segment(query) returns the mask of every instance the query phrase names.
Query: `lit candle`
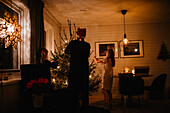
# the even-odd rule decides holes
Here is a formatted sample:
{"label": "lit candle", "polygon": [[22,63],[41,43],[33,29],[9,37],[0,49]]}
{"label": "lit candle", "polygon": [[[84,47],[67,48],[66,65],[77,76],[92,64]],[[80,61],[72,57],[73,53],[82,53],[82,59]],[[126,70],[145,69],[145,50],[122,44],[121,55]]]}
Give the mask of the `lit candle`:
{"label": "lit candle", "polygon": [[136,70],[132,69],[133,76],[135,76],[135,71]]}
{"label": "lit candle", "polygon": [[135,70],[133,68],[132,73],[135,74]]}
{"label": "lit candle", "polygon": [[125,67],[125,73],[128,73],[129,72],[129,68],[127,67]]}

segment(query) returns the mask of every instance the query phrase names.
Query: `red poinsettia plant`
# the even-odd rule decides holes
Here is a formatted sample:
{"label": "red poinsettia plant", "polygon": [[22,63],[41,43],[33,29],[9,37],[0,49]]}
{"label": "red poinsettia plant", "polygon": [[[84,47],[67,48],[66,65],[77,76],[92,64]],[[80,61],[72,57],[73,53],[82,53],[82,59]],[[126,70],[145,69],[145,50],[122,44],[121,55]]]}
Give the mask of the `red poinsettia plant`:
{"label": "red poinsettia plant", "polygon": [[35,79],[30,81],[30,82],[27,83],[27,90],[28,90],[33,94],[42,94],[48,92],[50,87],[50,83],[49,83],[48,79],[44,78],[38,78],[40,79],[36,80]]}

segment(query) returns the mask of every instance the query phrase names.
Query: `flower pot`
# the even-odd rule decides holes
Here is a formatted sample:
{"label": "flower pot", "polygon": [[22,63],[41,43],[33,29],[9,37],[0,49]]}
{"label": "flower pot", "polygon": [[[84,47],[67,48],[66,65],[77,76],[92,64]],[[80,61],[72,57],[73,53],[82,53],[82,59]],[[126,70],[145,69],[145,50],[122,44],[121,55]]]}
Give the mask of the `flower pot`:
{"label": "flower pot", "polygon": [[33,94],[32,96],[33,102],[33,106],[34,108],[38,108],[43,107],[44,101],[44,95],[43,94],[39,95]]}

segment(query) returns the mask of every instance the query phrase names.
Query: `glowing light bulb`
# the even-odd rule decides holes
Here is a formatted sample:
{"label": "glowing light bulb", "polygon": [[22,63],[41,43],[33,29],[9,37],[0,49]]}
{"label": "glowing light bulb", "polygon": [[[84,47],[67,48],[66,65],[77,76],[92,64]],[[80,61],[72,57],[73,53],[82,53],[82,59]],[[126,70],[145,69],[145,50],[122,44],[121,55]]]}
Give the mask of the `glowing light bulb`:
{"label": "glowing light bulb", "polygon": [[126,46],[128,42],[128,41],[125,37],[123,41]]}
{"label": "glowing light bulb", "polygon": [[67,40],[65,40],[65,43],[67,43]]}
{"label": "glowing light bulb", "polygon": [[93,77],[91,76],[90,74],[89,78]]}
{"label": "glowing light bulb", "polygon": [[116,53],[118,51],[116,48]]}
{"label": "glowing light bulb", "polygon": [[57,69],[61,68],[59,67],[61,66],[57,66]]}
{"label": "glowing light bulb", "polygon": [[52,81],[55,82],[55,78],[53,78]]}

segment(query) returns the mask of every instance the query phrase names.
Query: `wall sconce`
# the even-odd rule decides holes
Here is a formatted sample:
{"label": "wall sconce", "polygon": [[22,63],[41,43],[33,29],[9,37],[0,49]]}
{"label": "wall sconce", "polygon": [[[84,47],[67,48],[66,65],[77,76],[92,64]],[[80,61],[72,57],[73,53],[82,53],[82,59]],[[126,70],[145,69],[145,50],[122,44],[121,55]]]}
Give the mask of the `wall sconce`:
{"label": "wall sconce", "polygon": [[123,44],[126,45],[128,44],[128,38],[127,40],[126,35],[125,22],[125,15],[127,11],[128,10],[121,10],[121,12],[124,16],[124,35]]}

